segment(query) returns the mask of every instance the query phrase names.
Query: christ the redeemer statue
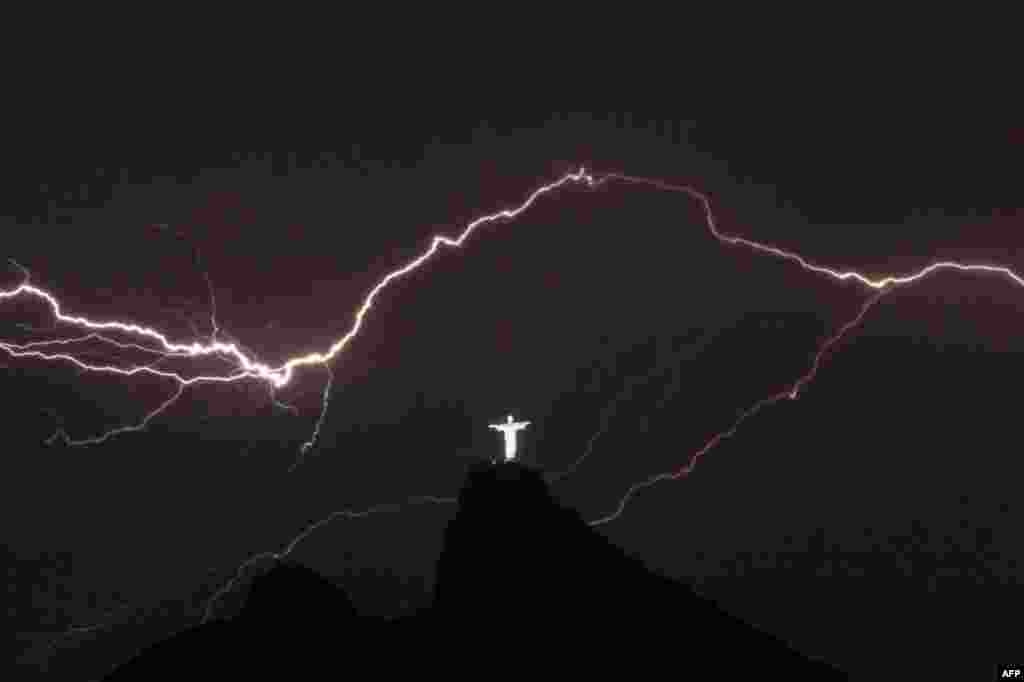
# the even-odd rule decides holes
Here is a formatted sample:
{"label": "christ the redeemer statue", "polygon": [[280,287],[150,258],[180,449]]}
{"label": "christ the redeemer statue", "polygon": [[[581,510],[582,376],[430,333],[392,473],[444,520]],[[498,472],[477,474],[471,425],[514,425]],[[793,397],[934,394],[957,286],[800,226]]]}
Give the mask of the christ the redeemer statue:
{"label": "christ the redeemer statue", "polygon": [[530,421],[518,422],[514,422],[513,418],[510,414],[507,418],[507,422],[489,425],[490,428],[503,432],[505,445],[505,461],[510,461],[514,459],[516,454],[516,433],[530,424]]}

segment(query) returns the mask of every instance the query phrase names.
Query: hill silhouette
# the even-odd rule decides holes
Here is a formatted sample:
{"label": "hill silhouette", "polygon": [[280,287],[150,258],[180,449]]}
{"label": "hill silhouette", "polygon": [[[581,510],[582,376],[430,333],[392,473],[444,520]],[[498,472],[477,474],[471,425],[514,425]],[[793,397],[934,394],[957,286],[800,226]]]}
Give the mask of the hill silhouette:
{"label": "hill silhouette", "polygon": [[458,511],[446,529],[432,606],[411,616],[389,621],[360,616],[345,591],[314,571],[290,561],[277,562],[267,573],[255,578],[241,613],[231,621],[209,622],[156,644],[109,674],[107,680],[238,678],[249,673],[341,677],[362,670],[469,674],[497,667],[522,673],[563,667],[567,670],[673,668],[682,679],[713,679],[743,673],[799,673],[813,679],[846,679],[842,673],[822,662],[809,660],[779,640],[732,617],[682,584],[649,571],[640,560],[629,557],[552,498],[540,474],[515,462],[472,466],[460,494]]}

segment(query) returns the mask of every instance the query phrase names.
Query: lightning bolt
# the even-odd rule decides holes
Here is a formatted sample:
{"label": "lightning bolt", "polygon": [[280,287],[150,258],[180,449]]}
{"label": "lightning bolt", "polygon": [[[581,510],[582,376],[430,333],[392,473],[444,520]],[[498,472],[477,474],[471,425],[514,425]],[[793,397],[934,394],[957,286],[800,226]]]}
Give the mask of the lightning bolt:
{"label": "lightning bolt", "polygon": [[[516,218],[543,196],[571,183],[584,183],[593,189],[611,180],[684,194],[701,204],[709,233],[722,244],[743,247],[795,263],[805,270],[841,282],[852,281],[872,291],[855,316],[823,344],[814,356],[809,370],[787,389],[760,400],[742,412],[730,428],[713,436],[680,469],[654,476],[631,486],[611,513],[589,522],[592,526],[602,525],[620,517],[628,502],[640,491],[661,481],[679,479],[691,473],[700,458],[723,440],[732,436],[745,421],[765,408],[787,398],[794,399],[814,379],[826,354],[863,320],[871,308],[887,293],[899,285],[911,284],[939,271],[950,270],[1000,275],[1023,287],[1024,279],[1008,267],[950,261],[935,262],[909,274],[872,278],[854,270],[838,270],[811,262],[795,252],[719,231],[708,196],[690,187],[612,172],[598,177],[581,168],[534,190],[515,208],[502,210],[473,220],[457,237],[435,236],[422,254],[384,276],[365,296],[348,331],[324,351],[294,356],[275,368],[260,361],[237,341],[225,342],[217,338],[221,331],[217,323],[213,284],[208,273],[204,273],[210,293],[211,334],[208,342],[175,343],[155,329],[124,321],[97,321],[65,313],[56,295],[29,283],[30,272],[11,260],[25,274],[24,282],[11,290],[0,290],[0,301],[32,297],[44,301],[57,321],[89,330],[94,333],[77,339],[19,344],[0,341],[0,348],[13,357],[70,362],[84,371],[129,376],[147,374],[171,380],[178,385],[173,396],[147,415],[139,425],[117,428],[96,438],[72,441],[60,430],[65,440],[73,444],[99,443],[118,433],[141,429],[182,395],[186,387],[205,382],[227,383],[251,379],[267,382],[272,392],[289,384],[298,368],[323,365],[330,370],[330,363],[359,334],[378,294],[395,280],[416,270],[443,247],[459,248],[480,225]],[[72,344],[83,340],[98,340],[121,347],[162,355],[154,364],[123,367],[88,363],[70,352],[48,352],[47,346]],[[353,518],[381,511],[393,511],[422,502],[451,503],[453,498],[423,497],[394,505],[384,505],[361,512],[338,511],[309,526],[280,551],[255,555],[241,565],[233,578],[209,600],[202,619],[207,621],[217,600],[236,585],[245,567],[263,558],[279,559],[288,555],[301,540],[335,518]],[[227,360],[233,371],[223,374],[188,376],[156,367],[163,358],[194,358],[211,355]],[[301,454],[313,447],[326,414],[331,380],[323,393],[323,406],[311,439],[302,445]],[[597,438],[607,429],[607,419],[603,419],[602,427],[588,443],[584,453],[565,474],[573,472],[590,453]],[[113,332],[131,335],[152,345],[120,343],[98,332]]]}
{"label": "lightning bolt", "polygon": [[[602,525],[616,519],[621,515],[629,501],[640,491],[661,481],[681,479],[691,473],[700,458],[723,440],[734,435],[743,423],[766,407],[777,403],[787,398],[796,400],[801,389],[815,378],[826,353],[852,330],[859,325],[872,307],[891,289],[880,290],[867,299],[854,318],[841,326],[839,330],[825,341],[815,354],[809,370],[794,382],[790,388],[757,401],[753,405],[742,411],[729,428],[716,434],[691,456],[687,464],[677,470],[656,475],[630,486],[621,498],[613,512],[588,522],[592,526]],[[589,453],[596,438],[592,438],[584,457]],[[582,456],[573,467],[574,470],[583,459]]]}
{"label": "lightning bolt", "polygon": [[[401,502],[381,504],[361,510],[337,510],[309,525],[285,544],[280,550],[263,552],[252,555],[236,568],[231,578],[208,599],[203,607],[199,625],[207,623],[213,617],[216,604],[243,580],[246,569],[263,560],[280,561],[289,556],[299,544],[317,530],[339,519],[352,520],[382,513],[393,513],[403,511],[409,507],[427,504],[441,505],[457,503],[457,498],[425,495],[410,497]],[[113,626],[108,620],[94,625],[72,627],[66,630],[58,637],[49,643],[49,649],[54,650],[63,640],[80,635],[94,632]],[[130,606],[123,605],[108,612],[107,616],[128,610]]]}
{"label": "lightning bolt", "polygon": [[[131,376],[144,373],[172,380],[183,386],[206,382],[229,383],[251,378],[267,382],[273,391],[289,384],[297,367],[328,365],[359,334],[378,294],[395,280],[417,269],[443,246],[460,248],[478,226],[500,220],[512,220],[528,209],[542,196],[572,182],[588,184],[592,188],[611,180],[648,186],[667,191],[683,193],[700,202],[703,207],[708,229],[714,237],[724,244],[745,246],[760,252],[795,262],[804,269],[840,281],[853,280],[871,289],[882,290],[890,286],[914,282],[940,270],[952,269],[1005,275],[1024,287],[1024,279],[1006,267],[945,261],[931,264],[912,274],[873,279],[857,271],[842,271],[811,263],[799,254],[741,237],[724,234],[718,229],[709,198],[690,187],[669,184],[658,180],[613,173],[598,178],[581,168],[535,190],[517,207],[486,215],[470,223],[458,237],[435,236],[428,247],[421,255],[386,275],[370,290],[357,310],[351,328],[326,350],[293,357],[276,368],[261,362],[237,341],[226,343],[216,338],[220,329],[216,320],[216,304],[213,285],[208,272],[203,270],[210,296],[212,334],[208,343],[174,343],[164,334],[152,328],[121,321],[97,321],[65,313],[56,295],[28,283],[28,270],[13,261],[26,275],[26,281],[11,290],[0,290],[0,301],[21,297],[35,297],[43,300],[49,307],[56,321],[96,331],[113,331],[143,337],[156,343],[157,347],[134,345],[139,349],[171,356],[188,357],[217,356],[230,361],[236,372],[228,374],[185,376],[177,372],[157,369],[151,365],[138,365],[125,368],[112,365],[91,364],[70,353],[49,353],[39,349],[39,344],[17,344],[0,341],[0,347],[13,357],[70,362],[85,371]],[[73,442],[77,444],[99,443],[118,433],[142,428],[168,406],[163,404],[144,417],[141,424],[112,430],[98,437]],[[302,446],[303,453],[315,443],[315,433],[313,438]],[[326,411],[326,403],[317,424],[317,431]]]}
{"label": "lightning bolt", "polygon": [[[90,364],[69,353],[49,353],[19,344],[0,342],[0,347],[13,357],[70,362],[82,370],[126,376],[149,374],[173,380],[182,386],[205,382],[229,383],[251,378],[267,381],[275,390],[285,386],[292,380],[296,368],[327,364],[346,348],[362,329],[366,317],[379,293],[395,280],[417,269],[443,246],[459,248],[479,226],[500,220],[512,220],[528,209],[542,196],[571,182],[586,182],[593,188],[601,182],[581,168],[535,190],[519,206],[484,216],[470,223],[457,238],[435,236],[428,247],[421,255],[383,277],[369,292],[357,310],[351,328],[325,351],[292,357],[279,367],[272,367],[257,360],[238,343],[226,343],[216,340],[217,327],[212,283],[206,274],[211,297],[211,319],[214,330],[210,343],[174,343],[164,334],[152,328],[121,321],[96,321],[83,317],[66,314],[55,295],[31,284],[27,280],[12,290],[0,290],[0,301],[22,297],[33,297],[43,300],[49,307],[56,321],[98,331],[108,330],[143,337],[157,343],[156,348],[146,346],[146,350],[189,357],[216,356],[232,360],[236,371],[226,375],[201,375],[186,377],[176,372],[140,365],[124,368],[112,365]],[[109,431],[99,437],[75,442],[79,444],[100,443],[126,428]],[[141,424],[126,430],[137,430],[166,408],[166,404],[147,414]],[[303,446],[303,452],[313,445],[311,441]]]}
{"label": "lightning bolt", "polygon": [[454,504],[457,498],[429,496],[413,496],[403,502],[383,504],[359,511],[344,510],[336,511],[308,526],[291,540],[278,552],[265,552],[253,555],[240,564],[233,577],[207,601],[200,623],[206,623],[212,616],[213,608],[218,600],[233,589],[241,579],[245,569],[257,562],[266,559],[280,561],[289,555],[301,541],[320,528],[337,519],[356,519],[379,513],[398,512],[412,506],[426,504]]}
{"label": "lightning bolt", "polygon": [[[800,391],[816,377],[822,361],[827,352],[863,321],[869,310],[886,294],[898,286],[911,284],[941,270],[951,270],[1001,275],[1009,279],[1018,286],[1024,286],[1024,278],[1006,266],[941,261],[930,264],[910,274],[872,278],[854,270],[839,270],[812,263],[797,253],[771,245],[724,233],[719,230],[709,198],[704,194],[688,186],[676,185],[658,180],[614,173],[601,177],[602,182],[613,179],[628,183],[650,186],[661,190],[685,194],[699,202],[703,209],[706,225],[712,236],[723,244],[744,246],[755,251],[794,262],[807,271],[826,276],[839,282],[853,281],[872,290],[872,294],[859,309],[855,317],[841,327],[833,336],[829,337],[814,356],[809,371],[797,379],[790,388],[760,400],[741,412],[730,428],[716,434],[691,456],[687,464],[680,469],[655,475],[630,486],[613,511],[589,522],[591,526],[603,525],[620,517],[628,502],[640,491],[662,481],[677,480],[690,474],[699,459],[723,440],[732,436],[745,421],[767,407],[788,398],[794,400],[798,398]],[[590,454],[595,440],[607,428],[605,424],[590,440],[584,453],[563,476],[574,470]]]}
{"label": "lightning bolt", "polygon": [[[181,396],[185,387],[200,382],[232,382],[253,378],[266,381],[272,391],[288,384],[299,366],[328,365],[360,332],[377,295],[393,281],[417,269],[443,246],[460,248],[478,226],[504,219],[512,220],[528,209],[542,196],[570,183],[585,183],[593,188],[612,180],[684,194],[701,203],[709,233],[723,244],[738,245],[796,263],[805,270],[842,282],[852,280],[879,293],[870,298],[855,317],[826,342],[815,356],[810,370],[787,391],[763,399],[743,412],[731,428],[715,436],[691,458],[689,464],[678,471],[659,475],[630,487],[613,514],[596,520],[595,524],[604,523],[618,517],[626,503],[636,492],[661,480],[674,479],[688,474],[701,456],[735,431],[745,420],[765,407],[788,397],[796,399],[801,389],[815,377],[825,353],[859,323],[881,295],[895,286],[913,283],[941,270],[953,270],[1003,275],[1019,286],[1024,286],[1024,279],[1009,268],[1003,266],[942,261],[930,264],[911,274],[873,278],[854,270],[839,270],[813,263],[795,252],[719,231],[709,198],[695,189],[658,180],[616,173],[596,177],[581,167],[577,172],[567,174],[534,190],[520,205],[481,217],[468,224],[458,237],[435,236],[426,250],[419,256],[386,275],[370,290],[357,310],[351,328],[326,351],[292,357],[276,368],[260,362],[238,342],[226,343],[216,340],[220,329],[216,319],[216,303],[212,281],[207,270],[203,270],[210,297],[211,334],[209,343],[176,344],[155,329],[121,321],[96,321],[64,313],[55,295],[28,283],[29,271],[15,261],[9,261],[24,273],[25,281],[13,290],[0,291],[0,301],[21,296],[32,296],[45,300],[57,321],[94,330],[110,330],[145,337],[156,342],[158,347],[121,343],[95,333],[78,339],[18,344],[0,342],[0,347],[13,357],[25,357],[53,361],[69,361],[84,370],[129,376],[145,373],[174,380],[180,385],[170,399],[145,416],[139,424],[112,430],[96,438],[71,441],[65,433],[59,432],[70,445],[99,443],[116,434],[142,429]],[[50,353],[40,350],[43,346],[70,343],[95,338],[116,346],[160,354],[167,357],[193,357],[215,355],[231,361],[236,372],[225,375],[201,375],[186,377],[176,372],[156,369],[155,364],[128,367],[89,364],[70,353]],[[333,374],[331,374],[323,395],[322,408],[311,438],[301,446],[299,459],[314,446],[326,414]],[[574,471],[590,453],[596,440],[607,429],[607,419],[603,418],[601,428],[589,441],[583,455],[557,480]],[[202,262],[197,250],[196,261]]]}
{"label": "lightning bolt", "polygon": [[[297,368],[329,364],[359,334],[378,294],[395,280],[417,269],[444,246],[458,248],[483,224],[516,218],[530,207],[542,196],[570,183],[586,183],[592,188],[612,180],[648,186],[667,191],[685,193],[702,204],[708,229],[723,244],[738,245],[794,262],[804,269],[840,281],[853,280],[871,289],[882,290],[893,285],[906,284],[919,280],[937,271],[952,269],[969,272],[983,272],[1007,276],[1020,286],[1024,286],[1024,279],[1006,267],[983,264],[967,264],[950,261],[935,262],[909,275],[893,275],[875,279],[856,271],[843,271],[812,263],[796,253],[741,237],[724,234],[718,229],[709,199],[697,190],[656,180],[611,172],[598,178],[581,168],[535,190],[517,207],[486,215],[470,223],[458,237],[435,236],[426,250],[419,256],[383,277],[368,293],[356,312],[351,328],[326,350],[293,357],[276,367],[260,362],[237,341],[229,343],[217,340],[216,304],[209,274],[204,271],[210,294],[212,332],[209,343],[176,343],[155,329],[123,321],[97,321],[65,313],[56,295],[29,283],[27,269],[11,261],[25,273],[26,280],[12,290],[0,290],[0,301],[22,297],[34,297],[46,302],[57,322],[74,325],[95,331],[112,331],[142,337],[156,343],[156,347],[134,344],[137,348],[170,356],[188,357],[219,356],[232,362],[234,373],[186,377],[177,372],[157,369],[150,365],[138,365],[125,368],[112,365],[91,364],[70,353],[49,353],[39,349],[39,344],[18,344],[0,341],[0,348],[13,357],[70,362],[84,371],[130,376],[148,374],[172,380],[183,386],[206,382],[228,383],[248,379],[263,380],[276,390],[290,383]],[[98,443],[123,430],[118,429],[94,439],[87,439],[81,443]],[[143,419],[143,425],[166,407],[162,405]]]}
{"label": "lightning bolt", "polygon": [[[563,471],[553,474],[546,474],[546,479],[551,483],[559,481],[574,473],[592,453],[596,443],[607,431],[611,423],[611,419],[614,415],[619,404],[628,401],[632,396],[634,388],[645,383],[658,374],[659,367],[655,367],[643,375],[636,375],[630,379],[620,392],[609,402],[601,412],[599,428],[594,432],[588,440],[581,455],[568,467]],[[696,346],[701,347],[706,346],[712,339],[712,333],[708,330],[697,339]],[[681,351],[665,363],[676,365],[680,364]],[[693,352],[693,347],[687,347],[684,352]]]}

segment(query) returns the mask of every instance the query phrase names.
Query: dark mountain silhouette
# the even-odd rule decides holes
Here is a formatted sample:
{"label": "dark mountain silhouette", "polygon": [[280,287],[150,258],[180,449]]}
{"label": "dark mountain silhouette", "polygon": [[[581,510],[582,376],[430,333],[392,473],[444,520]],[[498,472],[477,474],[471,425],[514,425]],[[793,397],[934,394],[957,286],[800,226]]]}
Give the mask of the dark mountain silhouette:
{"label": "dark mountain silhouette", "polygon": [[724,613],[684,585],[655,574],[597,534],[574,512],[556,504],[540,474],[517,463],[473,466],[459,498],[459,509],[446,531],[432,607],[392,622],[361,617],[344,591],[310,569],[283,560],[254,581],[241,615],[229,621],[207,623],[157,644],[109,674],[108,680],[231,678],[254,674],[341,676],[364,670],[469,674],[475,667],[532,672],[559,667],[573,670],[670,668],[682,679],[711,679],[743,673],[798,673],[814,680],[846,678],[826,663],[808,660],[783,642]]}

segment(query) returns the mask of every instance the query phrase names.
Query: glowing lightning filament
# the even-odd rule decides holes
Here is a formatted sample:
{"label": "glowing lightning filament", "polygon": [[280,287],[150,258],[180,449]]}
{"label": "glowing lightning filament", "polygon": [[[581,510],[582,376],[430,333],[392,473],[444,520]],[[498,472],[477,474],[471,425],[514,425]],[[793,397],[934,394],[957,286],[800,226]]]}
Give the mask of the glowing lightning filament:
{"label": "glowing lightning filament", "polygon": [[[599,526],[618,517],[635,493],[660,481],[682,478],[691,472],[700,458],[724,439],[731,437],[743,422],[767,406],[787,398],[796,399],[803,388],[815,378],[825,354],[862,321],[870,309],[895,286],[912,283],[943,269],[1003,275],[1024,288],[1024,279],[1007,267],[946,261],[932,263],[911,274],[891,275],[874,279],[854,270],[842,271],[811,263],[799,254],[737,236],[726,235],[718,230],[708,197],[694,189],[657,180],[612,173],[597,178],[581,169],[535,189],[519,206],[483,216],[468,224],[458,237],[433,236],[429,247],[419,256],[383,277],[365,296],[348,331],[325,351],[294,356],[276,368],[260,362],[240,344],[217,341],[216,309],[208,273],[204,273],[211,295],[211,322],[213,330],[209,343],[174,343],[155,329],[123,321],[95,321],[65,313],[56,296],[29,283],[30,272],[12,261],[25,275],[25,282],[11,290],[0,290],[0,301],[22,297],[35,297],[47,303],[56,321],[85,328],[93,333],[79,338],[18,344],[0,341],[0,348],[12,356],[71,362],[82,370],[128,376],[147,374],[174,380],[178,384],[175,394],[136,426],[118,428],[92,440],[70,441],[61,429],[57,433],[73,444],[100,442],[115,434],[141,428],[180,397],[187,386],[203,382],[232,382],[248,379],[265,380],[273,390],[289,384],[297,367],[329,364],[359,334],[378,294],[393,281],[415,270],[435,254],[441,246],[460,247],[476,228],[486,223],[518,217],[544,195],[570,183],[585,183],[592,188],[612,180],[686,194],[703,205],[706,225],[712,236],[723,244],[743,246],[796,263],[803,269],[841,282],[852,280],[874,291],[854,316],[823,344],[814,357],[809,370],[785,390],[761,400],[742,412],[730,428],[709,439],[682,468],[654,476],[630,487],[613,512],[589,523]],[[124,367],[87,363],[70,352],[46,352],[46,346],[68,346],[88,340],[99,340],[119,347],[161,355],[156,363]],[[332,520],[397,509],[405,505],[386,505],[361,512],[336,512],[314,524],[292,539],[282,551],[255,555],[240,566],[235,576],[210,599],[202,617],[207,620],[216,601],[236,584],[244,567],[263,557],[281,559],[310,534]],[[186,377],[179,373],[155,367],[164,357],[193,358],[203,356],[219,356],[235,367],[232,373]],[[103,336],[98,332],[119,332],[153,344],[124,343]],[[451,503],[451,498],[420,497],[409,500],[406,504]],[[303,444],[303,452],[312,445],[325,414],[330,383],[324,393],[324,407],[311,440]],[[574,470],[587,457],[602,427],[570,470]]]}
{"label": "glowing lightning filament", "polygon": [[[37,297],[48,305],[57,321],[85,328],[94,332],[108,331],[134,335],[156,344],[152,346],[120,343],[105,337],[95,337],[112,344],[169,356],[192,358],[203,356],[219,356],[233,363],[234,371],[226,374],[186,376],[174,371],[159,369],[153,364],[124,367],[88,363],[70,352],[47,352],[41,348],[46,345],[69,344],[74,340],[38,342],[23,344],[0,342],[0,348],[12,356],[55,361],[67,361],[86,371],[130,376],[146,374],[175,380],[181,387],[203,382],[228,383],[250,378],[268,382],[274,390],[292,381],[296,367],[328,365],[360,332],[378,294],[393,281],[417,269],[437,252],[441,246],[460,247],[479,225],[504,219],[514,219],[529,208],[542,196],[572,182],[585,182],[592,188],[610,180],[649,186],[668,191],[685,193],[703,205],[707,226],[713,237],[726,244],[743,246],[797,263],[804,269],[840,281],[852,280],[872,289],[884,291],[893,286],[917,281],[937,271],[951,269],[1004,275],[1020,286],[1024,286],[1024,279],[1007,267],[984,264],[967,264],[950,261],[935,262],[909,275],[891,275],[874,279],[856,271],[841,271],[812,263],[796,253],[741,237],[727,235],[719,231],[708,198],[690,187],[674,185],[657,180],[612,173],[597,178],[581,168],[534,190],[519,206],[483,216],[468,224],[458,237],[435,236],[426,250],[419,256],[386,275],[370,290],[357,310],[351,328],[325,351],[294,356],[275,368],[260,362],[237,343],[216,341],[216,321],[210,343],[174,343],[164,334],[152,328],[121,321],[97,321],[65,313],[56,296],[26,281],[11,290],[0,290],[0,301],[22,297]],[[146,417],[143,424],[170,404],[166,403]],[[81,442],[100,442],[115,432],[110,432],[99,438]],[[794,398],[801,387],[797,385],[791,390]]]}
{"label": "glowing lightning filament", "polygon": [[[69,353],[48,353],[37,349],[39,344],[19,344],[0,342],[0,348],[15,357],[68,361],[83,370],[130,376],[142,373],[172,379],[183,386],[204,382],[228,383],[250,378],[267,381],[275,388],[281,388],[291,381],[296,367],[325,365],[345,349],[361,330],[366,316],[378,294],[393,281],[415,270],[437,252],[440,246],[460,247],[476,228],[483,224],[503,219],[514,219],[535,203],[538,198],[570,182],[587,182],[592,188],[600,182],[581,168],[535,190],[516,208],[503,210],[477,219],[469,224],[457,238],[435,235],[430,245],[421,255],[385,276],[370,290],[357,310],[351,328],[325,352],[316,352],[291,358],[277,368],[259,362],[244,351],[239,344],[219,342],[182,344],[172,342],[162,333],[152,328],[121,321],[94,321],[87,318],[65,314],[56,296],[26,281],[11,290],[0,290],[0,300],[29,296],[42,299],[50,308],[57,321],[96,331],[114,331],[144,337],[156,341],[158,348],[142,347],[147,351],[187,357],[218,355],[234,361],[237,371],[226,375],[201,375],[186,377],[176,372],[145,365],[126,368],[88,363]],[[109,433],[97,439],[90,439],[79,443],[98,443],[113,434]],[[146,416],[145,424],[155,412]]]}

